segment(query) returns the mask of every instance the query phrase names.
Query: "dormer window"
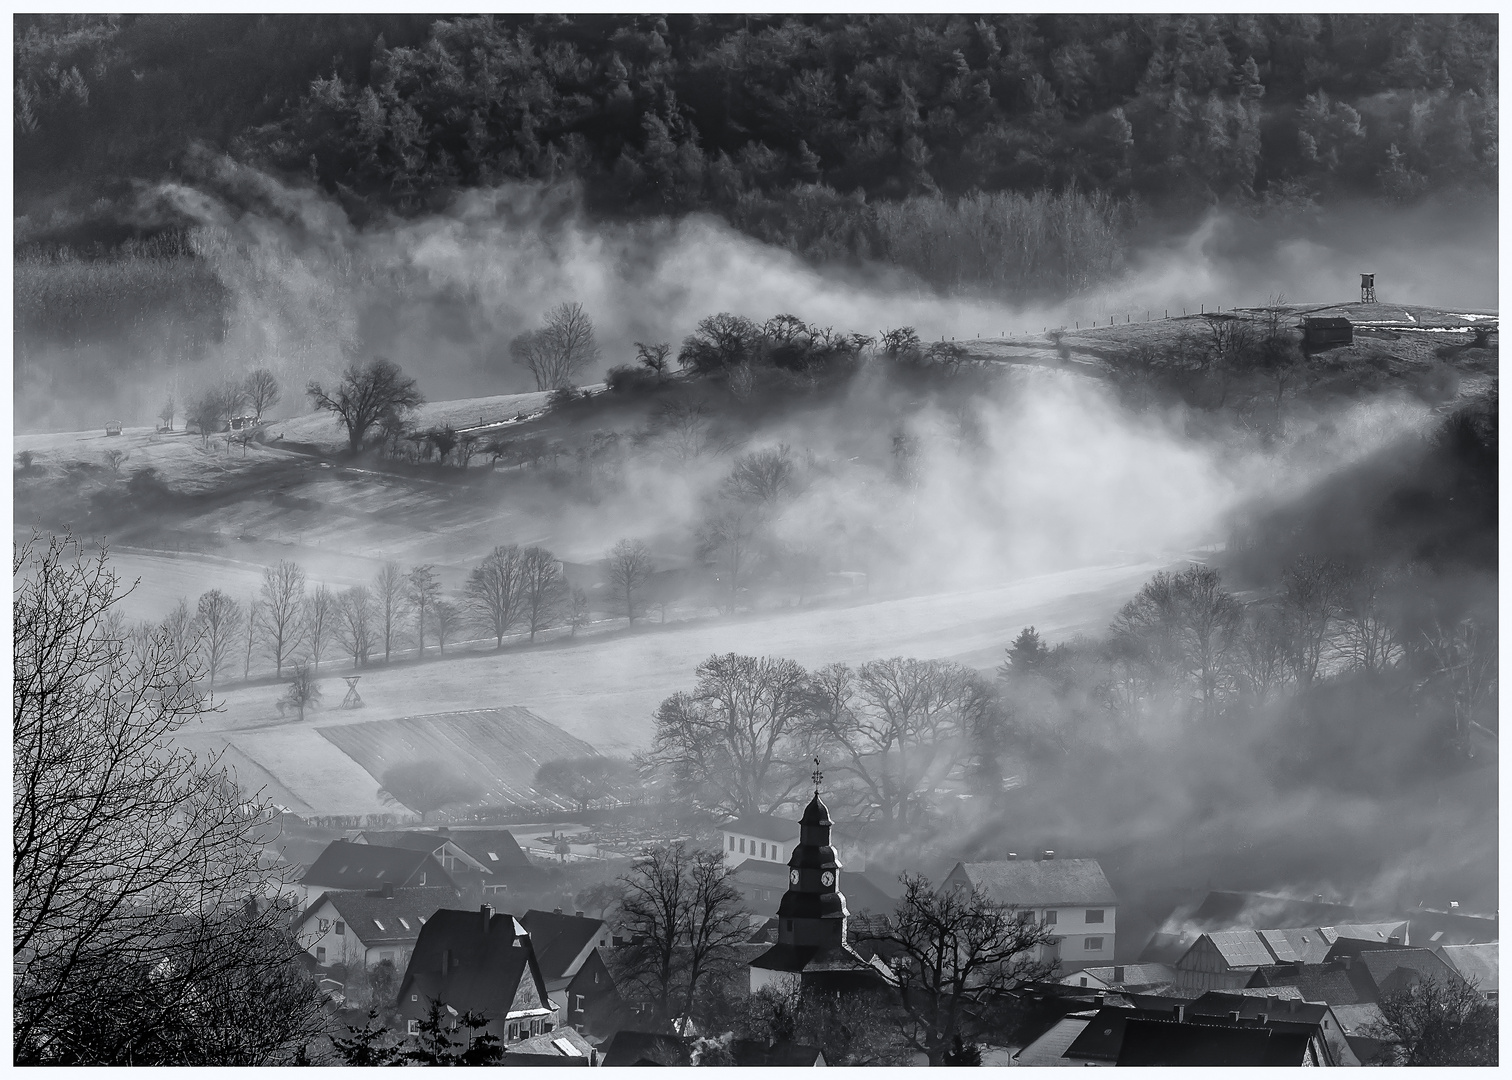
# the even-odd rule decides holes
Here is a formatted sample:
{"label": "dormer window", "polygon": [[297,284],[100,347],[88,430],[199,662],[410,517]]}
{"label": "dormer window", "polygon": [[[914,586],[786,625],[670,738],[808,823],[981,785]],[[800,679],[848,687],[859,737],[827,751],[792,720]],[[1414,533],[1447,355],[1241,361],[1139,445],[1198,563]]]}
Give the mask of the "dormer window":
{"label": "dormer window", "polygon": [[375,917],[372,921],[380,931],[386,931],[385,927],[381,921]]}
{"label": "dormer window", "polygon": [[404,917],[400,917],[399,922],[405,930],[410,930],[411,926]]}

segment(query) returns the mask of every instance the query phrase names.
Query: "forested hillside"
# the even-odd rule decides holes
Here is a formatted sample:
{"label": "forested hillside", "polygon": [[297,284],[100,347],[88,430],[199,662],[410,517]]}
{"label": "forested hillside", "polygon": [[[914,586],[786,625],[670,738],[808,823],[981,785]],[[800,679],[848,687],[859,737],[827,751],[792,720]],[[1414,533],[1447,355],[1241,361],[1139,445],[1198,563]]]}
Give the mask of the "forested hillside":
{"label": "forested hillside", "polygon": [[[120,226],[136,185],[176,174],[194,142],[336,194],[354,218],[438,209],[458,190],[514,179],[581,179],[590,209],[603,216],[710,210],[752,235],[822,260],[868,257],[908,268],[939,285],[1012,285],[1031,278],[1056,292],[1083,286],[1114,267],[1126,229],[1141,211],[1190,214],[1216,201],[1290,203],[1362,195],[1403,199],[1442,189],[1495,187],[1497,151],[1496,16],[695,16],[129,16],[18,16],[15,115],[18,240],[115,241],[144,225]],[[928,238],[945,230],[985,235],[984,255],[940,254]],[[1044,250],[1004,272],[996,255],[1017,244]]]}

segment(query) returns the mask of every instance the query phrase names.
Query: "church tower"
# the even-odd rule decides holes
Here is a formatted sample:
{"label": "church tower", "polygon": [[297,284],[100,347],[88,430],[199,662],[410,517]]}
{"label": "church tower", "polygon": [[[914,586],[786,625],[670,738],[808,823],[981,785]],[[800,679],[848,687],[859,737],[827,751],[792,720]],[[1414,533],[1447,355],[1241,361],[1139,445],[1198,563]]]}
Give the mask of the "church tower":
{"label": "church tower", "polygon": [[846,944],[847,922],[849,914],[839,881],[841,862],[831,843],[832,820],[822,799],[816,780],[815,792],[800,821],[800,838],[789,861],[789,886],[781,901],[778,914],[778,944],[816,947],[822,949],[839,948]]}
{"label": "church tower", "polygon": [[841,863],[831,839],[832,821],[819,792],[822,778],[816,762],[814,794],[800,820],[800,836],[789,861],[789,884],[777,912],[777,938],[771,948],[750,963],[750,988],[753,992],[769,985],[794,986],[812,984],[838,990],[873,988],[891,982],[889,971],[858,956],[847,940],[849,914],[839,880]]}

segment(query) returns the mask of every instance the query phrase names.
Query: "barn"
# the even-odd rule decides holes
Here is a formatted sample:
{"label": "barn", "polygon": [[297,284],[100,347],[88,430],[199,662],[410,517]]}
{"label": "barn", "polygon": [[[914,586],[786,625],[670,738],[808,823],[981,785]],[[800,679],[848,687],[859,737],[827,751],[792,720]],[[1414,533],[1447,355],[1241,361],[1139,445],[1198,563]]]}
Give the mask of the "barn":
{"label": "barn", "polygon": [[1353,331],[1351,322],[1345,317],[1306,317],[1303,321],[1303,336],[1305,346],[1311,348],[1326,348],[1331,346],[1352,344]]}

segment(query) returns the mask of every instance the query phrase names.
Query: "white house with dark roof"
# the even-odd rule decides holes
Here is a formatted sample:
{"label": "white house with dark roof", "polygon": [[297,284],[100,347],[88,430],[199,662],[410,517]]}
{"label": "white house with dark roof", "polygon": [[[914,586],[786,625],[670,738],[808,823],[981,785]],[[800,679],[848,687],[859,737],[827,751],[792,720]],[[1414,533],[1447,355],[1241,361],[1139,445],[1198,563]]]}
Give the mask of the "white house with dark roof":
{"label": "white house with dark roof", "polygon": [[296,922],[296,940],[321,966],[342,965],[369,967],[388,959],[402,972],[425,921],[438,910],[456,904],[460,896],[455,889],[440,887],[381,889],[368,892],[332,891],[319,895]]}
{"label": "white house with dark roof", "polygon": [[736,867],[750,859],[768,861],[780,867],[786,864],[800,835],[799,822],[770,815],[744,815],[721,825],[724,860],[727,866]]}
{"label": "white house with dark roof", "polygon": [[294,886],[302,907],[321,893],[340,891],[366,892],[387,885],[397,888],[431,887],[440,886],[456,890],[456,884],[429,851],[387,847],[336,840],[331,842]]}
{"label": "white house with dark roof", "polygon": [[1118,900],[1096,859],[1044,859],[1034,860],[1005,860],[975,863],[958,863],[942,883],[942,889],[981,889],[998,906],[1015,908],[1051,928],[1057,940],[1054,953],[1061,972],[1111,964],[1114,954]]}

